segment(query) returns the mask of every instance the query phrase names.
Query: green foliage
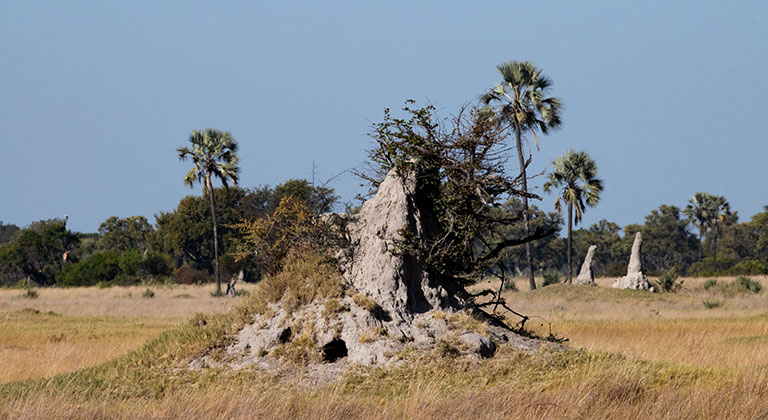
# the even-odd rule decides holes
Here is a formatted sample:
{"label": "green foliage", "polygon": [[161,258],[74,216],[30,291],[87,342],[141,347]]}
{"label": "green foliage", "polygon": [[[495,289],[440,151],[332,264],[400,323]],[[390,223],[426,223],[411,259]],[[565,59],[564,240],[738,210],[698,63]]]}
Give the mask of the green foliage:
{"label": "green foliage", "polygon": [[[534,205],[529,205],[529,228],[534,231],[554,231],[554,234],[531,243],[535,270],[542,270],[548,267],[562,267],[565,263],[565,242],[556,235],[560,232],[563,222],[561,215],[555,211],[546,213]],[[525,236],[525,232],[522,219],[518,217],[522,213],[523,203],[518,199],[510,199],[501,206],[490,209],[490,213],[499,218],[505,217],[518,219],[511,224],[495,226],[495,230],[488,232],[485,236],[497,243],[505,238]],[[501,254],[501,258],[508,272],[523,272],[526,268],[526,253],[524,247],[511,247],[504,250]]]}
{"label": "green foliage", "polygon": [[538,197],[532,194],[521,192],[521,178],[508,176],[505,167],[508,161],[507,150],[508,124],[492,112],[474,109],[462,109],[452,120],[438,120],[431,105],[416,109],[412,108],[413,101],[407,101],[404,109],[406,118],[395,118],[386,109],[383,122],[374,124],[371,136],[376,142],[376,147],[368,152],[375,172],[361,175],[376,188],[387,172],[393,169],[402,176],[415,180],[413,195],[422,217],[424,236],[418,241],[401,241],[395,245],[409,258],[413,258],[423,264],[432,277],[449,290],[455,290],[482,279],[488,271],[503,260],[505,250],[551,234],[552,230],[537,230],[529,235],[491,238],[495,232],[503,232],[502,226],[519,222],[519,215],[511,216],[492,210],[511,197]]}
{"label": "green foliage", "polygon": [[322,187],[317,187],[313,185],[308,181],[303,179],[292,179],[276,186],[269,199],[269,208],[271,213],[278,208],[280,203],[284,198],[293,197],[304,203],[310,213],[316,215],[332,211],[334,204],[338,201],[339,197],[335,195],[333,189]]}
{"label": "green foliage", "polygon": [[755,294],[759,293],[761,291],[762,287],[760,283],[749,278],[744,276],[741,276],[736,279],[736,283],[744,290],[749,292]]}
{"label": "green foliage", "polygon": [[517,291],[517,288],[515,282],[510,280],[506,280],[501,288],[505,291],[509,291],[509,290],[513,291]]}
{"label": "green foliage", "polygon": [[6,225],[0,220],[0,244],[10,242],[21,229],[17,226],[13,224]]}
{"label": "green foliage", "polygon": [[715,301],[704,300],[702,303],[706,309],[713,309],[718,307],[721,306],[722,302],[721,301],[713,300]]}
{"label": "green foliage", "polygon": [[254,221],[245,220],[231,227],[239,233],[234,241],[236,249],[235,256],[237,261],[247,265],[259,267],[263,274],[274,274],[279,272],[282,268],[283,261],[293,248],[302,248],[318,252],[322,252],[331,247],[341,239],[332,225],[321,218],[314,216],[306,206],[305,202],[291,196],[284,197],[279,206],[271,215],[267,215]]}
{"label": "green foliage", "polygon": [[550,269],[543,272],[543,278],[542,287],[551,285],[556,284],[560,282],[560,273],[556,270]]}
{"label": "green foliage", "polygon": [[727,270],[730,274],[753,275],[768,274],[768,265],[751,258],[745,258]]}
{"label": "green foliage", "polygon": [[63,220],[53,219],[34,222],[24,229],[17,233],[11,242],[0,245],[0,278],[7,284],[15,283],[21,279],[27,278],[41,285],[49,285],[54,283],[55,277],[62,265],[64,252],[74,249],[77,245],[79,240],[77,235],[67,230]]}
{"label": "green foliage", "polygon": [[101,250],[109,250],[116,253],[121,253],[132,249],[141,250],[147,249],[150,238],[154,231],[152,227],[144,216],[134,216],[126,218],[120,218],[112,216],[102,223],[99,228],[99,232],[100,236],[98,240],[97,247]]}
{"label": "green foliage", "polygon": [[147,288],[142,294],[142,297],[145,298],[151,298],[155,297],[155,292],[151,289]]}
{"label": "green foliage", "polygon": [[673,268],[664,272],[659,278],[659,284],[662,290],[669,292],[677,292],[682,286],[683,281],[678,281],[678,272],[677,268]]}
{"label": "green foliage", "polygon": [[708,280],[702,285],[705,290],[726,296],[730,296],[747,293],[757,294],[761,291],[762,287],[760,283],[744,276],[741,276],[732,282],[718,282],[717,280],[711,279]]}
{"label": "green foliage", "polygon": [[63,270],[57,277],[56,283],[61,286],[91,286],[101,282],[111,282],[120,273],[119,258],[111,250],[94,254],[86,260],[72,264],[66,265]]}

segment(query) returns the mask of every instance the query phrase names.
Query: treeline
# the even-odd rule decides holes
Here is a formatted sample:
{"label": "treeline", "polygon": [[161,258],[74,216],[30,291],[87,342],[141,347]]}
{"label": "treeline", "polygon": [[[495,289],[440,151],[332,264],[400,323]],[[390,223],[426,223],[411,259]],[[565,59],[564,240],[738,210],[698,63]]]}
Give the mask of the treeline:
{"label": "treeline", "polygon": [[[175,210],[156,214],[154,225],[142,216],[122,218],[113,216],[103,222],[96,233],[70,232],[64,219],[52,219],[35,222],[24,228],[0,223],[0,286],[28,285],[51,286],[127,285],[150,281],[161,282],[194,283],[211,281],[213,268],[213,236],[208,196],[187,196],[181,200]],[[220,264],[224,276],[231,276],[243,269],[246,280],[255,281],[262,275],[257,266],[240,264],[235,261],[235,241],[240,233],[234,226],[247,220],[257,220],[273,213],[284,197],[292,196],[301,201],[312,214],[331,212],[339,200],[332,189],[314,186],[306,180],[290,180],[273,188],[266,186],[248,189],[236,187],[216,188],[214,196],[218,210],[219,241],[222,252]]]}
{"label": "treeline", "polygon": [[[643,234],[642,256],[643,268],[648,274],[657,275],[669,270],[675,270],[677,274],[707,276],[768,274],[768,205],[763,211],[752,216],[749,221],[739,222],[737,212],[723,211],[713,214],[710,222],[696,217],[696,205],[692,203],[683,208],[672,205],[662,205],[646,216],[643,224],[631,224],[624,227],[604,219],[588,227],[573,231],[575,269],[578,270],[590,245],[597,245],[593,268],[597,276],[620,276],[625,274],[635,233],[639,231]],[[555,270],[563,274],[566,269],[566,239],[554,235],[533,243],[535,269],[540,272]],[[558,212],[545,212],[535,206],[531,206],[531,226],[553,227],[559,234],[565,223]],[[526,266],[524,250],[519,247],[509,251],[506,261],[507,269],[522,276]],[[514,214],[521,206],[519,200],[505,203],[504,210]],[[522,230],[522,224],[515,228]]]}

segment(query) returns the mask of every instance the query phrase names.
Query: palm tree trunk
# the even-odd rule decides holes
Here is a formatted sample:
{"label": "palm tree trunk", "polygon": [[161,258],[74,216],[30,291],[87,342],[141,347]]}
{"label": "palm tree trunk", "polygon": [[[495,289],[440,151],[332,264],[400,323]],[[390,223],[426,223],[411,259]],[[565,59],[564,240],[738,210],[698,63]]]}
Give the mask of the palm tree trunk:
{"label": "palm tree trunk", "polygon": [[573,203],[568,203],[568,284],[571,284],[572,279],[573,275],[573,263],[571,260],[571,243],[572,237],[571,233],[573,232]]}
{"label": "palm tree trunk", "polygon": [[718,238],[718,228],[719,228],[717,219],[715,219],[714,236],[714,269],[717,270],[717,258]]}
{"label": "palm tree trunk", "polygon": [[218,246],[217,223],[216,210],[215,205],[214,192],[210,178],[210,172],[206,177],[206,184],[209,194],[213,226],[214,248],[214,268],[216,280],[216,295],[221,295],[221,278],[219,268]]}
{"label": "palm tree trunk", "polygon": [[[522,146],[522,142],[520,128],[515,124],[516,143],[522,179],[522,191],[527,193],[527,179],[524,155]],[[533,262],[531,241],[525,244],[527,266],[529,281],[529,286],[531,290],[536,289],[533,270]],[[524,234],[527,238],[529,234],[529,213],[528,198],[523,195],[523,220]]]}
{"label": "palm tree trunk", "polygon": [[702,257],[702,231],[703,231],[701,227],[700,226],[699,233],[699,253],[698,257],[699,267],[699,271],[701,271]]}

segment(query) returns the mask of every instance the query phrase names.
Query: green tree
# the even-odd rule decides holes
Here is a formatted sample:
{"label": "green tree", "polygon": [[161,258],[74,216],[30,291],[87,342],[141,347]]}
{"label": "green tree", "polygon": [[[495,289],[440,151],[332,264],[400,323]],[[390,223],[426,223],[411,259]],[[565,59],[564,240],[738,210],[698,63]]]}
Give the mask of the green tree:
{"label": "green tree", "polygon": [[188,139],[192,147],[183,146],[177,149],[179,159],[183,161],[189,158],[193,161],[194,167],[185,175],[184,182],[192,188],[197,181],[203,185],[203,196],[207,194],[209,198],[213,229],[214,251],[214,268],[216,279],[216,293],[221,295],[221,275],[219,269],[217,223],[216,210],[212,178],[218,178],[226,188],[230,181],[236,185],[239,177],[239,171],[237,151],[237,143],[230,133],[206,128],[203,132],[193,131]]}
{"label": "green tree", "polygon": [[604,219],[602,219],[587,229],[584,228],[573,231],[573,254],[579,256],[585,256],[590,245],[597,245],[594,256],[593,264],[596,275],[619,275],[626,270],[626,258],[616,258],[615,254],[613,250],[615,245],[620,242],[621,238],[619,233],[623,229],[617,224]]}
{"label": "green tree", "polygon": [[711,231],[713,235],[713,250],[715,269],[717,266],[717,257],[718,237],[720,233],[720,229],[723,223],[730,224],[736,223],[737,215],[730,211],[730,205],[724,197],[701,192],[697,192],[690,200],[683,212],[688,218],[691,224],[697,227],[699,231],[699,265],[701,265],[702,259],[702,238]]}
{"label": "green tree", "polygon": [[[522,184],[523,216],[524,233],[526,237],[530,232],[529,220],[528,197],[524,194],[528,192],[526,168],[530,162],[530,151],[528,160],[526,161],[522,142],[528,132],[532,135],[538,150],[537,130],[546,135],[550,129],[558,128],[561,123],[560,119],[561,101],[555,97],[544,97],[552,84],[551,80],[547,77],[531,62],[512,61],[500,64],[497,68],[503,79],[491,90],[481,97],[481,103],[488,105],[494,105],[493,110],[499,118],[508,124],[509,129],[514,131]],[[525,244],[530,289],[535,289],[531,243]]]}
{"label": "green tree", "polygon": [[756,237],[755,254],[757,259],[768,264],[768,205],[764,207],[764,211],[756,214],[752,216],[750,223]]}
{"label": "green tree", "polygon": [[520,177],[510,177],[505,171],[508,130],[499,118],[483,110],[461,109],[455,118],[443,121],[436,117],[432,105],[417,109],[409,108],[413,101],[406,101],[407,118],[392,117],[389,110],[385,110],[384,121],[374,125],[371,136],[377,143],[369,155],[375,173],[363,176],[376,188],[387,172],[394,171],[413,180],[413,204],[418,210],[423,232],[402,231],[402,240],[395,244],[398,250],[416,263],[423,264],[429,276],[445,288],[449,295],[472,300],[465,287],[485,277],[489,270],[502,261],[506,249],[551,235],[553,230],[537,230],[528,235],[495,237],[491,233],[503,231],[502,226],[518,223],[521,216],[492,211],[509,198],[525,196],[540,199],[534,194],[522,191]]}
{"label": "green tree", "polygon": [[130,249],[136,249],[142,251],[146,250],[149,242],[149,236],[155,231],[145,217],[141,216],[134,216],[126,218],[119,218],[115,216],[111,216],[99,226],[99,230],[98,248],[102,250],[111,250],[116,253],[121,253]]}
{"label": "green tree", "polygon": [[572,225],[579,223],[586,208],[585,204],[593,207],[598,203],[603,186],[602,181],[597,178],[597,167],[594,161],[583,151],[576,152],[570,149],[566,154],[559,157],[553,162],[554,172],[550,173],[547,181],[544,185],[544,191],[549,192],[555,189],[560,189],[555,205],[556,211],[562,211],[562,202],[567,203],[568,213],[568,234],[567,243],[568,283],[572,283]]}
{"label": "green tree", "polygon": [[317,187],[313,185],[308,181],[303,179],[292,179],[276,186],[269,200],[270,215],[277,208],[282,200],[288,196],[292,196],[305,203],[308,210],[314,215],[330,212],[338,199],[338,196],[334,195],[334,190],[326,187]]}
{"label": "green tree", "polygon": [[21,229],[19,227],[13,224],[4,224],[0,220],[0,244],[10,242],[14,237]]}
{"label": "green tree", "polygon": [[662,205],[657,209],[652,211],[646,216],[644,225],[627,225],[624,230],[625,234],[622,243],[625,253],[629,255],[635,233],[641,230],[643,235],[643,264],[645,269],[650,272],[661,273],[676,267],[682,272],[688,268],[695,258],[696,239],[687,229],[688,221],[681,217],[681,208],[669,205]]}

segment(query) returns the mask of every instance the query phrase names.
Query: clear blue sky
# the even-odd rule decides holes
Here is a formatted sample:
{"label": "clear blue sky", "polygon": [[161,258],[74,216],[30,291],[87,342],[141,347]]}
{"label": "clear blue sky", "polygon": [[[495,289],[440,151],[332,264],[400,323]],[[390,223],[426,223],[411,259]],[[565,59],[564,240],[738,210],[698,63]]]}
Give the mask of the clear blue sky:
{"label": "clear blue sky", "polygon": [[[584,214],[584,226],[603,218],[622,224],[642,223],[644,216],[661,204],[683,205],[696,190],[724,195],[745,220],[768,202],[768,1],[536,2],[461,2],[439,1],[342,2],[40,1],[5,0],[0,5],[0,221],[22,226],[39,219],[69,215],[71,229],[94,232],[108,216],[152,215],[175,207],[181,197],[195,193],[181,182],[190,163],[177,162],[175,148],[186,143],[191,130],[209,127],[230,131],[241,144],[242,185],[248,187],[310,177],[313,158],[321,180],[364,162],[370,122],[381,120],[383,107],[399,108],[404,99],[431,100],[447,116],[467,101],[474,101],[499,79],[494,66],[505,60],[532,60],[554,80],[552,93],[566,102],[562,130],[544,138],[531,166],[537,172],[548,168],[551,160],[569,148],[584,149],[595,159],[607,187],[598,206]],[[356,178],[346,175],[332,185],[347,200],[362,190]],[[538,205],[551,210],[554,200],[551,195]]]}

